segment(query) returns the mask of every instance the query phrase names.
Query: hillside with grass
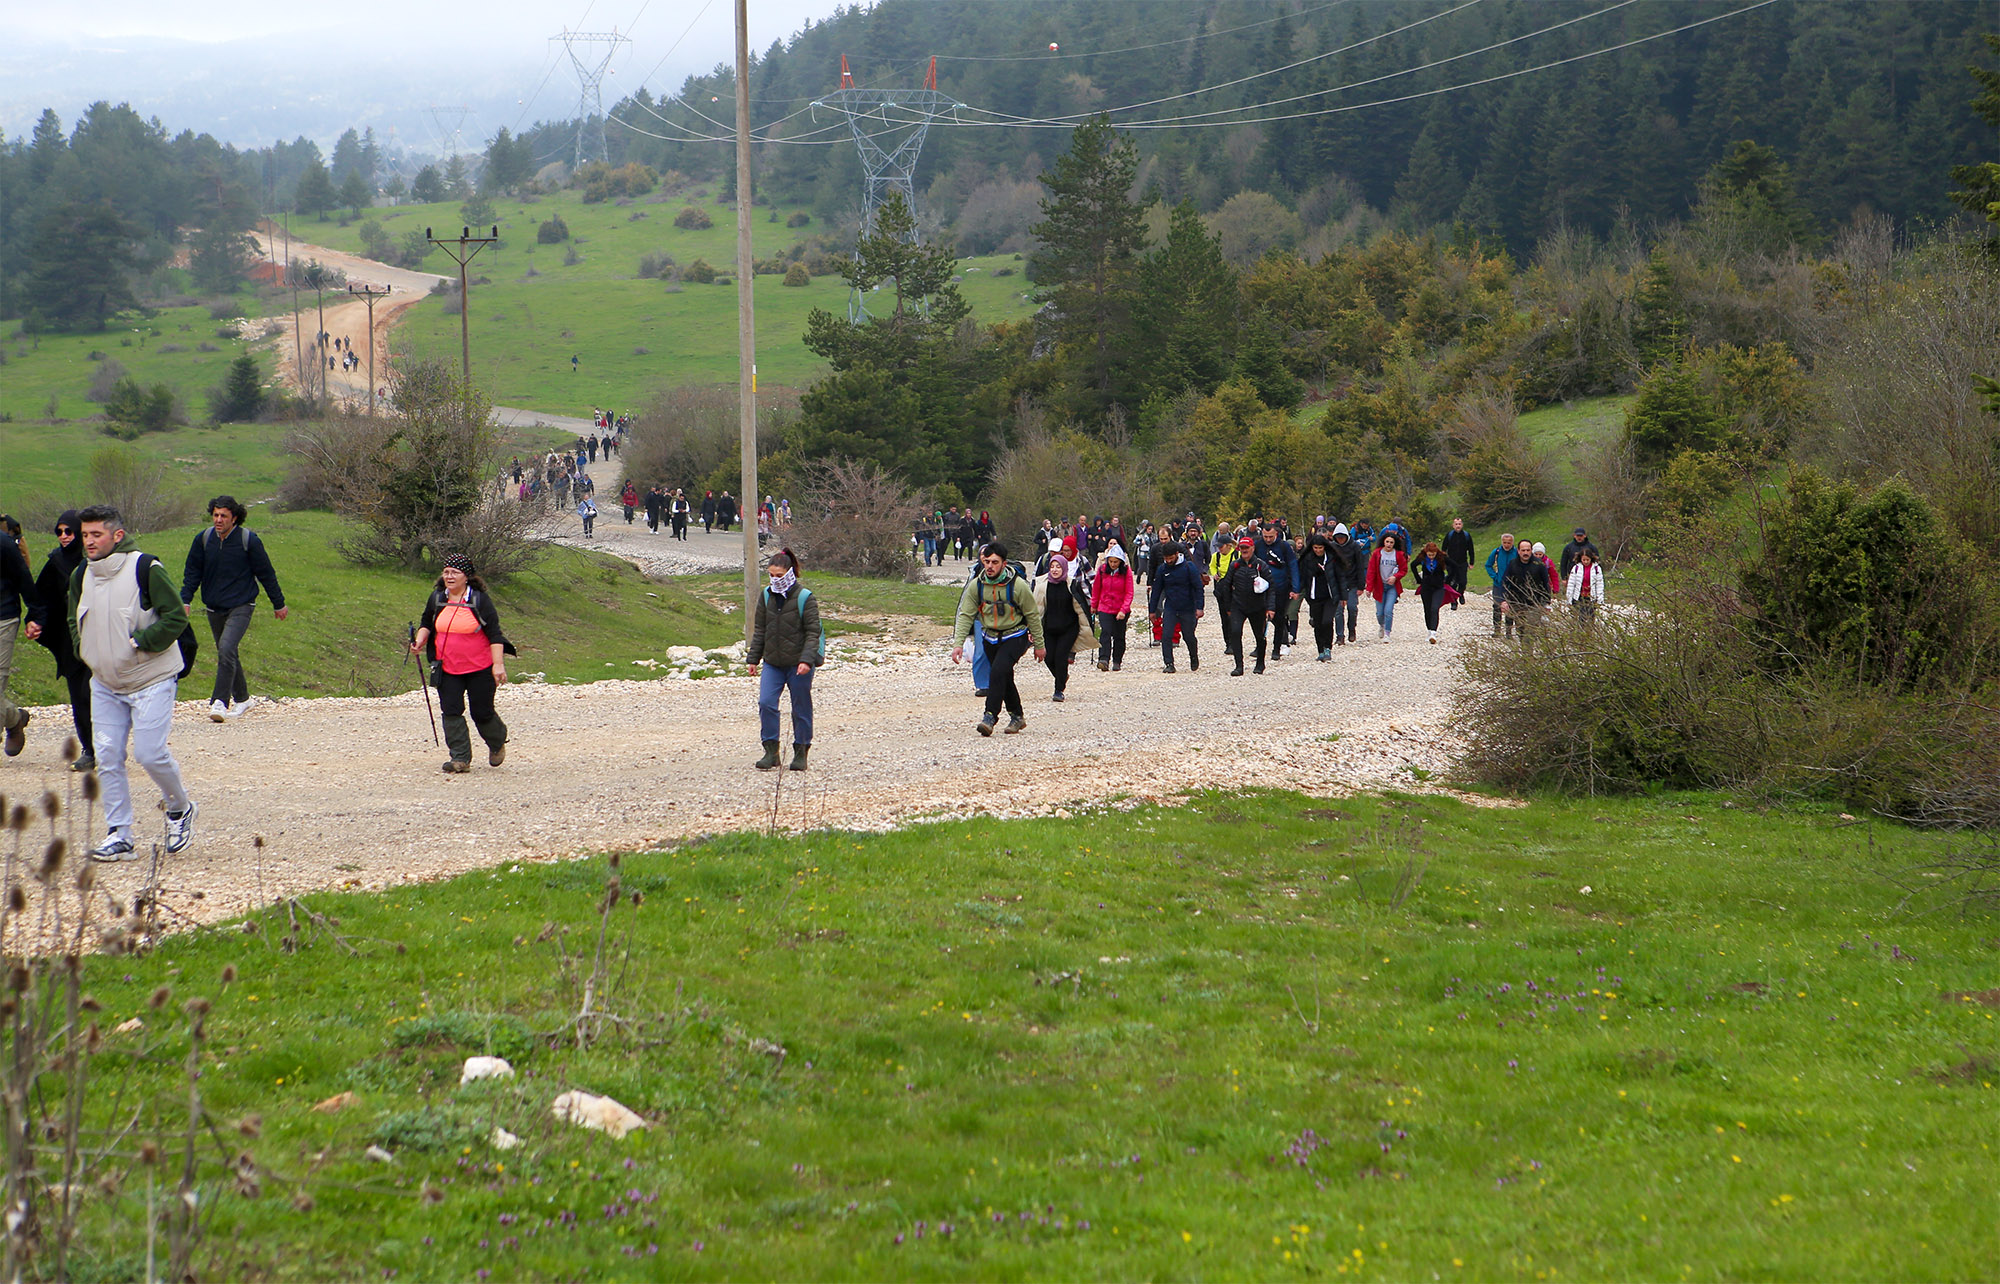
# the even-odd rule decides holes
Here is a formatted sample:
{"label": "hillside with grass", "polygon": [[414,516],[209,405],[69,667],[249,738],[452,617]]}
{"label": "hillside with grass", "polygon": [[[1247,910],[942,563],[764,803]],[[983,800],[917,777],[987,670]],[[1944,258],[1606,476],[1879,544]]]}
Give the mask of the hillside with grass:
{"label": "hillside with grass", "polygon": [[[635,407],[660,387],[676,384],[733,384],[737,377],[734,204],[717,202],[706,187],[589,204],[576,189],[493,202],[502,242],[473,261],[472,333],[479,380],[496,403],[567,415],[594,405]],[[823,227],[803,208],[758,208],[752,230],[755,257],[773,263],[809,259],[823,274],[789,287],[782,272],[759,274],[755,286],[759,380],[763,386],[809,384],[824,366],[803,344],[808,313],[816,307],[845,317],[850,291],[830,270]],[[960,287],[980,324],[1019,320],[1033,312],[1019,254],[962,259]],[[396,343],[413,356],[457,356],[461,323],[446,298],[427,300],[407,313],[396,331]],[[381,208],[367,213],[393,242],[428,226],[442,235],[463,225],[461,206],[449,203]],[[351,253],[366,254],[359,224],[294,220],[293,235]],[[538,243],[537,229],[554,218],[568,227],[569,240]],[[420,265],[424,271],[456,274],[450,257],[434,250]],[[676,227],[676,218],[692,208],[711,226]],[[698,263],[718,274],[706,284],[687,275],[705,276]],[[641,260],[655,258],[646,275]]]}

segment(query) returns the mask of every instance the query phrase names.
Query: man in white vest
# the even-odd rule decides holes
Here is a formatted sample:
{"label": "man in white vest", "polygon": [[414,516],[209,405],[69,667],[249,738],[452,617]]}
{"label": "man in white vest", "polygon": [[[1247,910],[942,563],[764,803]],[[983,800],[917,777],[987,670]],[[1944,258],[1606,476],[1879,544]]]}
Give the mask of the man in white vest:
{"label": "man in white vest", "polygon": [[177,854],[191,845],[197,809],[186,790],[168,741],[182,659],[177,639],[190,626],[175,583],[159,561],[129,545],[118,509],[95,505],[79,513],[79,529],[87,560],[77,571],[68,591],[71,628],[80,658],[90,667],[94,749],[110,834],[90,854],[93,860],[112,862],[139,859],[134,839],[134,812],[125,763],[128,737],[134,759],[161,789],[166,809],[166,853]]}

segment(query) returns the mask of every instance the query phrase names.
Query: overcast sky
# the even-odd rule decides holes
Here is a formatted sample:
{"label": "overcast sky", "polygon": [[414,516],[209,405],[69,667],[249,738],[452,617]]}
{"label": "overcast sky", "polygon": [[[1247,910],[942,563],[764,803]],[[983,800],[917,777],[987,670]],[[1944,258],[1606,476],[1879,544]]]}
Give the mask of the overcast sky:
{"label": "overcast sky", "polygon": [[[564,29],[595,32],[615,30],[633,40],[614,63],[609,85],[645,75],[665,60],[664,74],[702,69],[732,58],[733,0],[655,0],[481,0],[448,4],[435,0],[338,0],[334,3],[302,5],[242,0],[93,0],[79,4],[34,4],[27,0],[0,0],[0,26],[53,38],[155,36],[210,42],[277,37],[316,41],[333,70],[350,48],[357,61],[365,57],[365,41],[389,35],[404,50],[443,56],[471,45],[521,61],[548,60],[554,51],[547,38]],[[759,50],[798,29],[807,20],[829,16],[839,0],[749,0],[751,46]],[[329,17],[336,19],[340,37],[330,40]]]}

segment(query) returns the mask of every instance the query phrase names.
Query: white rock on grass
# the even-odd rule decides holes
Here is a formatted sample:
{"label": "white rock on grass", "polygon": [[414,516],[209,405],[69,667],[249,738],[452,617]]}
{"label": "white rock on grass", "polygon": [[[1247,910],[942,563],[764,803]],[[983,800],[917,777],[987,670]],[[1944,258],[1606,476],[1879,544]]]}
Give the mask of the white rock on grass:
{"label": "white rock on grass", "polygon": [[615,1140],[621,1139],[630,1131],[646,1127],[645,1119],[611,1098],[571,1090],[560,1095],[551,1104],[551,1114],[560,1120],[605,1133]]}
{"label": "white rock on grass", "polygon": [[677,645],[666,648],[665,655],[669,662],[689,662],[698,663],[704,660],[707,654],[702,647],[687,645]]}
{"label": "white rock on grass", "polygon": [[504,1058],[488,1056],[476,1056],[467,1059],[462,1070],[461,1085],[489,1078],[508,1078],[514,1076],[514,1069]]}
{"label": "white rock on grass", "polygon": [[515,1149],[522,1144],[520,1138],[503,1128],[496,1126],[489,1139],[490,1143],[495,1149],[504,1151]]}

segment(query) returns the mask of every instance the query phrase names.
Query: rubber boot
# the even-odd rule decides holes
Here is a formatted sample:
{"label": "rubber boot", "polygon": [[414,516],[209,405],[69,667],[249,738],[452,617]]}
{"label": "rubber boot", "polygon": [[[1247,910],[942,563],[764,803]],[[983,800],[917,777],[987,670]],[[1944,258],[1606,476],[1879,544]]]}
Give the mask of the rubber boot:
{"label": "rubber boot", "polygon": [[457,773],[469,770],[471,755],[470,731],[467,719],[462,716],[443,715],[441,719],[444,738],[450,755],[443,768],[446,772]]}
{"label": "rubber boot", "polygon": [[779,742],[775,740],[763,741],[763,756],[753,764],[757,770],[768,770],[776,768],[780,765]]}
{"label": "rubber boot", "polygon": [[788,769],[792,771],[804,771],[808,769],[808,757],[811,746],[794,744],[793,756]]}
{"label": "rubber boot", "polygon": [[489,720],[476,724],[479,733],[489,750],[489,765],[497,767],[504,763],[506,755],[505,747],[508,739],[508,728],[497,715]]}

